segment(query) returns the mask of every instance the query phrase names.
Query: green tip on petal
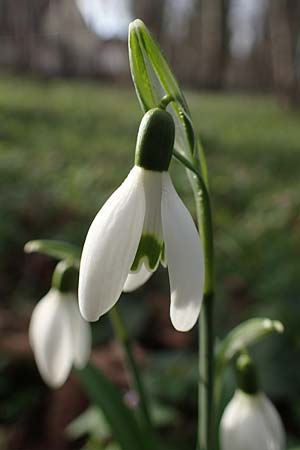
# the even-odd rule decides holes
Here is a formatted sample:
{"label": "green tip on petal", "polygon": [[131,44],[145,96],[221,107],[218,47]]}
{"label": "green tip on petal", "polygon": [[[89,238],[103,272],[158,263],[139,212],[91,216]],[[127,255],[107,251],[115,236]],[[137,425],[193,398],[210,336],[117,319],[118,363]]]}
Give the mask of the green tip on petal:
{"label": "green tip on petal", "polygon": [[153,235],[149,234],[143,234],[141,238],[135,258],[130,271],[134,272],[138,270],[142,261],[143,261],[149,270],[154,271],[159,263],[163,250],[163,242]]}
{"label": "green tip on petal", "polygon": [[173,151],[175,132],[175,126],[171,115],[165,110],[159,108],[155,108],[150,110],[144,115],[139,128],[136,147],[135,160],[135,164],[145,169],[160,172],[168,170]]}

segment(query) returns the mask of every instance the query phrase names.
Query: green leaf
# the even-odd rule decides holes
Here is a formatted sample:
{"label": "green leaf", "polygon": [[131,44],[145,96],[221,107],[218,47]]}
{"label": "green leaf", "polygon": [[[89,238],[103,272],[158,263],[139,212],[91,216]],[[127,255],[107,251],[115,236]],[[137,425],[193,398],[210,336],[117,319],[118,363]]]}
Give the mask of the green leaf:
{"label": "green leaf", "polygon": [[217,376],[236,354],[245,348],[255,343],[265,336],[273,332],[282,333],[284,330],[283,324],[279,321],[265,318],[254,318],[246,321],[234,328],[222,342],[219,346],[216,359],[216,374]]}
{"label": "green leaf", "polygon": [[94,366],[90,364],[83,370],[76,370],[77,377],[85,389],[91,401],[101,409],[107,421],[110,426],[115,439],[120,445],[123,450],[149,450],[149,435],[141,431],[133,413],[124,403],[119,391],[110,381],[106,379],[100,371]]}
{"label": "green leaf", "polygon": [[167,108],[174,120],[176,129],[175,144],[175,148],[187,156],[193,155],[195,148],[195,137],[191,117],[187,103],[175,77],[161,51],[144,24],[141,20],[137,19],[130,24],[129,29],[129,56],[131,72],[137,95],[143,111],[145,112],[158,105],[164,96],[169,95],[174,99]]}
{"label": "green leaf", "polygon": [[148,74],[142,50],[140,46],[140,40],[137,32],[136,31],[137,26],[137,21],[134,21],[129,27],[129,57],[131,72],[137,95],[144,113],[157,105],[157,98],[155,99]]}
{"label": "green leaf", "polygon": [[25,245],[24,250],[27,253],[37,252],[56,258],[60,260],[67,260],[75,266],[73,267],[79,268],[80,261],[81,251],[78,247],[63,241],[47,240],[33,240],[35,241],[30,241]]}

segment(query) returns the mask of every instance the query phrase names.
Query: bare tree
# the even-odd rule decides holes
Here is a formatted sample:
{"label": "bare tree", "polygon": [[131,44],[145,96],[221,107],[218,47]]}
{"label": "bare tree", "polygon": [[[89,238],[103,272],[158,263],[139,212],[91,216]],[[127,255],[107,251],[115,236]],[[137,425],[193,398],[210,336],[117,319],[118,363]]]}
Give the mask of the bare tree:
{"label": "bare tree", "polygon": [[210,88],[217,89],[221,88],[224,80],[224,73],[228,58],[229,39],[228,22],[228,13],[230,5],[229,0],[197,0],[197,5],[199,9],[199,16],[200,20],[199,25],[200,30],[199,35],[200,40],[199,44],[201,61],[200,68],[200,77],[203,85]]}
{"label": "bare tree", "polygon": [[275,87],[280,97],[286,100],[290,106],[295,107],[300,106],[300,84],[299,80],[300,62],[300,5],[298,0],[270,0],[268,6],[267,15],[269,34],[269,41],[272,64],[273,78]]}
{"label": "bare tree", "polygon": [[92,30],[88,28],[74,0],[0,0],[0,48],[0,65],[23,71],[28,71],[42,73],[48,76],[55,74],[61,74],[66,76],[102,74],[104,72],[100,50],[101,40]]}
{"label": "bare tree", "polygon": [[[228,61],[229,45],[228,13],[230,5],[230,0],[194,0],[192,4],[186,7],[182,12],[181,16],[173,11],[176,20],[172,20],[172,24],[166,22],[166,30],[164,48],[169,49],[168,53],[171,57],[171,61],[174,68],[179,77],[190,84],[197,86],[202,86],[214,89],[222,88],[224,80],[225,69]],[[166,17],[172,16],[171,11],[166,11]]]}
{"label": "bare tree", "polygon": [[35,43],[36,37],[41,31],[42,20],[46,12],[50,2],[50,0],[22,0],[21,2],[18,0],[0,0],[0,35],[5,38],[9,39],[11,43],[11,49],[15,54],[15,58],[18,68],[23,69],[28,69],[30,66],[30,55]]}

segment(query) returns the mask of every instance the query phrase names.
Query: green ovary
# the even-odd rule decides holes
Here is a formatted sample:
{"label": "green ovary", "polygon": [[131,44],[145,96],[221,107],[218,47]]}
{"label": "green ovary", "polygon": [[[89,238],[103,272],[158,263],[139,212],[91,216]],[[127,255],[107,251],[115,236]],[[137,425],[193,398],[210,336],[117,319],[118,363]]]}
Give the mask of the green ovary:
{"label": "green ovary", "polygon": [[163,242],[154,235],[150,234],[143,234],[140,241],[134,261],[131,268],[131,271],[137,271],[139,268],[142,260],[146,258],[146,265],[149,270],[155,270],[160,259],[163,249]]}

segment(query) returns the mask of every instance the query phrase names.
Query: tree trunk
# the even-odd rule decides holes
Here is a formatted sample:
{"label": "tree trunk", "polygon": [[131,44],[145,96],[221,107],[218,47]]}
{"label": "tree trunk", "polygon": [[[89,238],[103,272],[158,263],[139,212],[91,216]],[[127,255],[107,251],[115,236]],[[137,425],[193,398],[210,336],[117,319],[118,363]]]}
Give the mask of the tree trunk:
{"label": "tree trunk", "polygon": [[280,97],[291,107],[300,107],[300,85],[299,81],[300,59],[300,6],[298,0],[272,0],[269,4],[268,13],[268,18],[270,45],[274,86]]}
{"label": "tree trunk", "polygon": [[15,54],[15,59],[17,68],[23,70],[29,69],[31,64],[31,54],[37,38],[41,30],[41,23],[45,13],[49,5],[49,0],[0,0],[0,34],[12,43],[11,47]]}
{"label": "tree trunk", "polygon": [[198,0],[198,6],[200,13],[200,56],[201,60],[200,69],[200,77],[203,85],[208,88],[219,89],[223,86],[224,74],[228,58],[228,46],[229,42],[228,21],[229,0]]}

